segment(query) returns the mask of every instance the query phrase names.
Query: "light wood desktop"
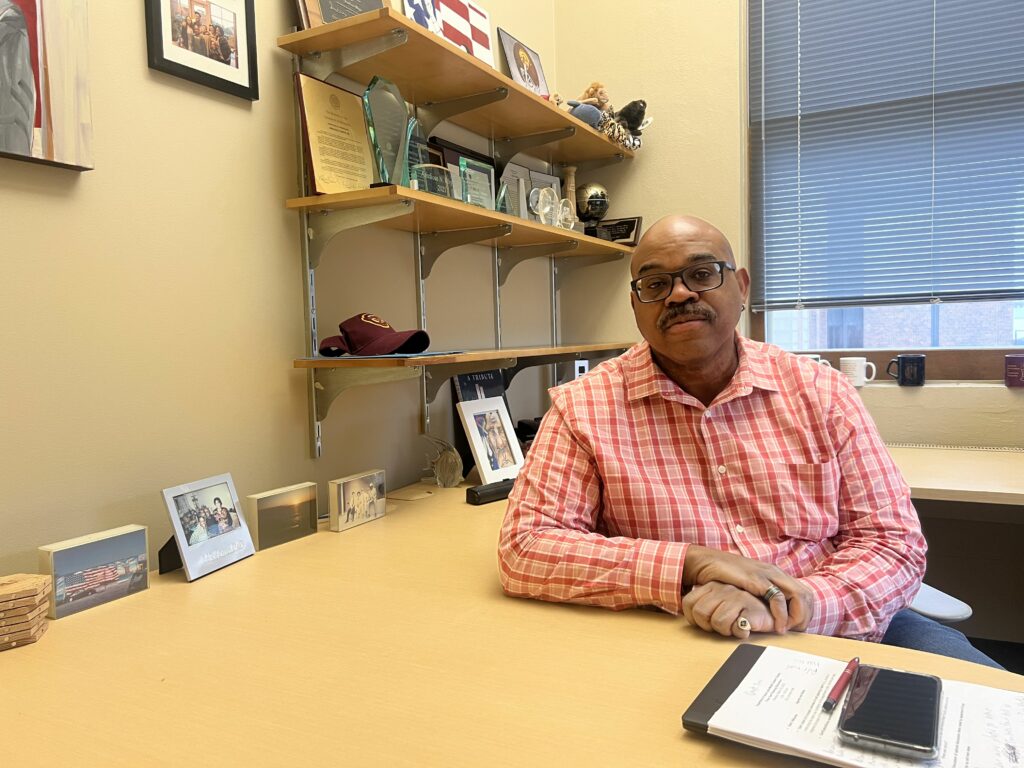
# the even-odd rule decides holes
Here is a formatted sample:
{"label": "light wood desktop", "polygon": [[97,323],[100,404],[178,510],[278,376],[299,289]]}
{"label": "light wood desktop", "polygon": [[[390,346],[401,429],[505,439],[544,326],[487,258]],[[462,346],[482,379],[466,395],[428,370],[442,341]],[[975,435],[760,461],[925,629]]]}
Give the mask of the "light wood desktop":
{"label": "light wood desktop", "polygon": [[[190,584],[178,573],[153,578],[152,589],[55,622],[40,643],[0,654],[0,753],[3,765],[30,766],[500,766],[808,765],[723,741],[682,733],[679,717],[738,642],[691,629],[681,618],[643,610],[621,612],[508,598],[500,592],[496,566],[496,539],[505,504],[466,506],[463,489],[435,489],[427,500],[389,502],[388,516],[339,534],[325,532],[268,550]],[[859,655],[862,660],[1024,691],[1024,677],[912,651],[831,638],[793,634],[757,637],[757,641],[841,659]]]}
{"label": "light wood desktop", "polygon": [[1024,452],[930,447],[912,447],[893,445],[888,448],[911,488],[912,497],[916,499],[968,502],[1007,505],[1024,505]]}

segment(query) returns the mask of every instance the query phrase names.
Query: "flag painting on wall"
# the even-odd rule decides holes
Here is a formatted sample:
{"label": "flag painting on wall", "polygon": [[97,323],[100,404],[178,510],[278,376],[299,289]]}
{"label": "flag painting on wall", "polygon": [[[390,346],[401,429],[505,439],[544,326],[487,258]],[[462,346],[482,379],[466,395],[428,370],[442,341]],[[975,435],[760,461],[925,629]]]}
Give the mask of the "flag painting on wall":
{"label": "flag painting on wall", "polygon": [[422,26],[443,37],[454,45],[493,67],[494,61],[489,13],[479,5],[468,0],[404,0],[405,14]]}

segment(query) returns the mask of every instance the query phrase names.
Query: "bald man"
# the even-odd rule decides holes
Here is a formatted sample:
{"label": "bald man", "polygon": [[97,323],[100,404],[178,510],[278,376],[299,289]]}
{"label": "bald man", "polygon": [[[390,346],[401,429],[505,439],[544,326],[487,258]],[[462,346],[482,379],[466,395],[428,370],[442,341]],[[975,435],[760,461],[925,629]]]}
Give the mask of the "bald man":
{"label": "bald man", "polygon": [[616,609],[650,605],[684,617],[701,630],[744,639],[755,632],[806,631],[913,647],[995,666],[958,632],[904,609],[921,586],[927,548],[907,488],[853,387],[834,369],[738,335],[735,328],[747,301],[750,280],[746,269],[737,268],[728,239],[710,223],[693,217],[671,216],[658,221],[641,239],[631,262],[630,304],[644,341],[574,382],[551,390],[551,403],[511,495],[499,542],[500,576],[508,595],[590,604]]}

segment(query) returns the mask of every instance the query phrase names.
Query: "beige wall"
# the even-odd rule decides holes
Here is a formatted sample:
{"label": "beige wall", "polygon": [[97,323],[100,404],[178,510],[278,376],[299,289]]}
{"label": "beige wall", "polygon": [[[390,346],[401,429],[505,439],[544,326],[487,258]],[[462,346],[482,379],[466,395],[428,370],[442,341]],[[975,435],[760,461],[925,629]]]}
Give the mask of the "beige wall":
{"label": "beige wall", "polygon": [[[149,525],[154,546],[171,533],[159,490],[214,473],[232,472],[240,495],[311,479],[318,481],[323,505],[327,479],[382,466],[392,487],[415,480],[426,463],[416,382],[352,389],[337,400],[324,425],[325,454],[318,462],[308,458],[306,378],[290,364],[304,349],[297,217],[284,211],[282,201],[296,191],[290,60],[273,43],[293,23],[291,2],[257,4],[261,99],[253,104],[147,69],[142,8],[96,1],[89,5],[96,170],[82,174],[0,159],[0,202],[4,278],[0,282],[0,489],[0,573],[34,569],[37,545],[131,522]],[[539,52],[550,84],[572,98],[594,79],[604,79],[617,106],[642,96],[655,120],[635,161],[580,176],[604,182],[612,192],[611,216],[642,215],[648,224],[670,212],[687,211],[717,222],[746,260],[741,0],[657,0],[628,7],[605,0],[489,0],[491,18]],[[371,228],[337,238],[317,273],[321,336],[352,313],[374,311],[401,328],[416,325],[412,236]],[[435,348],[493,345],[492,251],[469,245],[442,256],[427,284],[427,319]],[[623,261],[575,271],[564,278],[562,339],[569,341],[636,339],[625,290],[628,268]],[[516,268],[502,294],[505,345],[548,342],[548,264],[540,259]],[[548,371],[535,369],[517,377],[510,395],[516,419],[541,413]],[[431,411],[433,434],[451,435],[447,386]],[[974,423],[975,412],[960,410],[959,420]]]}

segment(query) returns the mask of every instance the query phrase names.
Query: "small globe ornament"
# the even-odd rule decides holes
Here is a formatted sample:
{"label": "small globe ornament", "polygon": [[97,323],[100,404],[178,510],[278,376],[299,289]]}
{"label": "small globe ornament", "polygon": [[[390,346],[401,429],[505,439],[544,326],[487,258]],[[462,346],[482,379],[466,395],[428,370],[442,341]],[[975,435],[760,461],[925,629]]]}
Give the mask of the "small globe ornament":
{"label": "small globe ornament", "polygon": [[578,187],[576,191],[576,199],[579,218],[586,222],[597,222],[604,218],[607,214],[609,206],[608,192],[603,185],[592,182]]}

